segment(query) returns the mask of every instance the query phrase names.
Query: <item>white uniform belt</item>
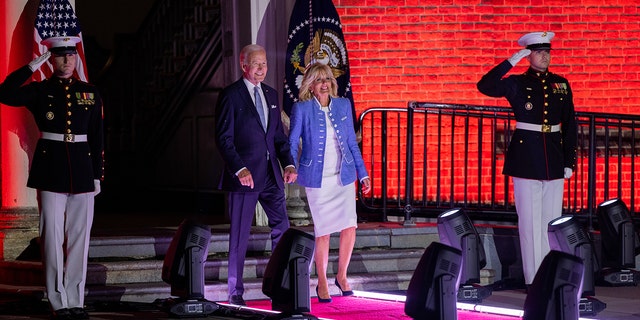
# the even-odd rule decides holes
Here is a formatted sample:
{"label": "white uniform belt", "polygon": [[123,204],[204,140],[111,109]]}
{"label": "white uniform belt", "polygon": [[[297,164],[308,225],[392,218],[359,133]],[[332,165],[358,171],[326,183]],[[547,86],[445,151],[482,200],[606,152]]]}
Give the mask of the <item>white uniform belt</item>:
{"label": "white uniform belt", "polygon": [[57,141],[74,143],[72,142],[86,142],[87,140],[87,135],[85,134],[63,134],[46,132],[42,132],[41,138],[43,139]]}
{"label": "white uniform belt", "polygon": [[560,124],[552,125],[544,124],[542,125],[538,124],[534,124],[522,122],[517,122],[516,124],[516,128],[519,129],[532,131],[548,133],[549,132],[559,132],[560,130]]}

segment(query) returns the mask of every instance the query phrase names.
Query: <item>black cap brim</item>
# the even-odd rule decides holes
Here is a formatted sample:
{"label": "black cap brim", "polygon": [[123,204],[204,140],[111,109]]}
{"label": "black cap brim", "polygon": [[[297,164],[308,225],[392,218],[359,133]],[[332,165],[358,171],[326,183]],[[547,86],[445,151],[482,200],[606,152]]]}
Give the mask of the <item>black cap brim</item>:
{"label": "black cap brim", "polygon": [[77,54],[77,49],[74,45],[73,47],[69,46],[70,47],[60,47],[50,48],[49,51],[50,51],[54,54],[58,55],[67,54]]}
{"label": "black cap brim", "polygon": [[550,50],[551,48],[551,44],[549,43],[539,43],[537,44],[531,44],[526,47],[527,49],[534,50]]}

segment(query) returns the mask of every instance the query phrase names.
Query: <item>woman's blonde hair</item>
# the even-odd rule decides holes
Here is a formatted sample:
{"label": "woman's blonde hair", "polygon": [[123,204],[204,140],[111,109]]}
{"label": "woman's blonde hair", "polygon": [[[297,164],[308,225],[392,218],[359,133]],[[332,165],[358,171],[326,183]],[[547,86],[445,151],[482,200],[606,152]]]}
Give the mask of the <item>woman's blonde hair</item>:
{"label": "woman's blonde hair", "polygon": [[330,67],[324,63],[315,62],[306,68],[302,81],[298,96],[300,101],[305,101],[309,100],[313,98],[313,93],[311,92],[311,88],[315,80],[319,78],[330,77],[331,79],[330,97],[337,97],[337,82]]}

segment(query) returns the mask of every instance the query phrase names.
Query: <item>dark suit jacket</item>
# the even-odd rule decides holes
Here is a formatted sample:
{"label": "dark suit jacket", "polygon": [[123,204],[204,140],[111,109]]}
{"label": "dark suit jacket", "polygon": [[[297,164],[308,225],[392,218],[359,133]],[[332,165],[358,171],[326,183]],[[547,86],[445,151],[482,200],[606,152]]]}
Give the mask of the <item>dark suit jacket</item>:
{"label": "dark suit jacket", "polygon": [[[264,188],[268,165],[273,169],[279,187],[284,190],[284,184],[280,164],[283,168],[289,165],[295,165],[290,150],[288,139],[284,131],[281,119],[281,113],[276,90],[263,83],[261,85],[269,111],[268,120],[268,125],[266,133],[262,127],[258,113],[248,90],[242,78],[224,89],[220,95],[216,110],[216,140],[218,148],[225,163],[225,169],[221,176],[219,188],[228,191],[260,192]],[[251,172],[254,182],[254,189],[241,185],[234,173],[246,166]],[[267,162],[267,154],[269,154],[269,159]]]}

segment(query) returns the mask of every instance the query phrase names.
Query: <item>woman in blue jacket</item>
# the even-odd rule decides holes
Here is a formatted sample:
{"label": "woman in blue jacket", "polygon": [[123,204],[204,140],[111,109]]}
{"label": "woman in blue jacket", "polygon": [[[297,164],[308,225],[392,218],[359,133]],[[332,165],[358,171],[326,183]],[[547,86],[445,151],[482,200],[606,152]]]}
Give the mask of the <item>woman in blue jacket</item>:
{"label": "woman in blue jacket", "polygon": [[355,181],[359,176],[363,194],[370,191],[370,180],[356,139],[350,102],[347,98],[337,98],[337,83],[329,66],[321,63],[314,63],[307,68],[300,87],[299,100],[292,107],[289,138],[292,155],[298,169],[298,183],[305,189],[314,224],[315,240],[315,262],[318,281],[316,293],[320,302],[331,302],[326,274],[328,263],[330,233],[340,232],[338,270],[334,282],[344,297],[353,294],[347,279],[347,270],[355,242],[357,222],[355,195]]}

